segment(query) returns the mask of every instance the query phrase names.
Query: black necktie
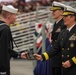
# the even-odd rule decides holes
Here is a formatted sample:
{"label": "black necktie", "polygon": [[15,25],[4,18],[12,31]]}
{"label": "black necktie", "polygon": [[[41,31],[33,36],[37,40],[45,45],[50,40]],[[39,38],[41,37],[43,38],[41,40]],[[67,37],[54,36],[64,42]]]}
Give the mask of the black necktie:
{"label": "black necktie", "polygon": [[69,35],[69,30],[66,30],[66,34]]}

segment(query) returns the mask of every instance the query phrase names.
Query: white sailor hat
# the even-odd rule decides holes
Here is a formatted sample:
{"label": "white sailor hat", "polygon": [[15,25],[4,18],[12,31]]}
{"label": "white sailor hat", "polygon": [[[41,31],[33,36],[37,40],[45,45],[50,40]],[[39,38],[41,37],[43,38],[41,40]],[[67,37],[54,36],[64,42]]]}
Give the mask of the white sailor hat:
{"label": "white sailor hat", "polygon": [[18,9],[15,8],[11,5],[6,5],[8,6],[3,5],[2,8],[2,10],[12,13],[17,14],[18,10]]}
{"label": "white sailor hat", "polygon": [[64,16],[69,15],[76,15],[76,9],[70,6],[66,6],[66,8],[62,15]]}
{"label": "white sailor hat", "polygon": [[50,10],[52,11],[57,10],[64,10],[65,6],[65,5],[59,2],[54,1],[52,4],[52,6]]}

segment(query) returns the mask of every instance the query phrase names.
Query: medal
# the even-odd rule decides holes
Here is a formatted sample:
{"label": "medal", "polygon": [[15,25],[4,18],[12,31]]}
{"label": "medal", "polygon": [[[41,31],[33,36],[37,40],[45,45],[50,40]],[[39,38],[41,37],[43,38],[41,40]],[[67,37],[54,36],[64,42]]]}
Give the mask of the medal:
{"label": "medal", "polygon": [[72,43],[69,45],[72,47],[74,47],[74,44]]}
{"label": "medal", "polygon": [[61,31],[60,26],[56,31],[56,32],[60,32]]}

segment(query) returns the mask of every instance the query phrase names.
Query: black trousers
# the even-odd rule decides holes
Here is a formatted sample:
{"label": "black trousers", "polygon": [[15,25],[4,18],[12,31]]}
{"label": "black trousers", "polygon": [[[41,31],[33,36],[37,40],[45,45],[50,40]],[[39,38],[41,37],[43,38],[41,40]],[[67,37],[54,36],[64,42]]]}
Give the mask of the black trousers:
{"label": "black trousers", "polygon": [[69,68],[63,68],[63,66],[61,72],[62,74],[63,75],[76,75],[76,66],[73,66]]}
{"label": "black trousers", "polygon": [[51,75],[61,75],[61,67],[51,67]]}

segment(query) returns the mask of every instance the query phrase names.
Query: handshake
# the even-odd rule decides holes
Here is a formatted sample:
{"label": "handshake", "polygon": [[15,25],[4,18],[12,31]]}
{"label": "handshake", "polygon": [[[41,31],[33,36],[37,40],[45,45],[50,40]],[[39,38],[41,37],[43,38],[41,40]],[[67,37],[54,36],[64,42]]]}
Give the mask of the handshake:
{"label": "handshake", "polygon": [[31,51],[29,51],[21,53],[21,58],[26,58],[30,60],[37,60],[35,59],[39,60],[42,60],[42,56],[38,54],[34,53],[31,49]]}

